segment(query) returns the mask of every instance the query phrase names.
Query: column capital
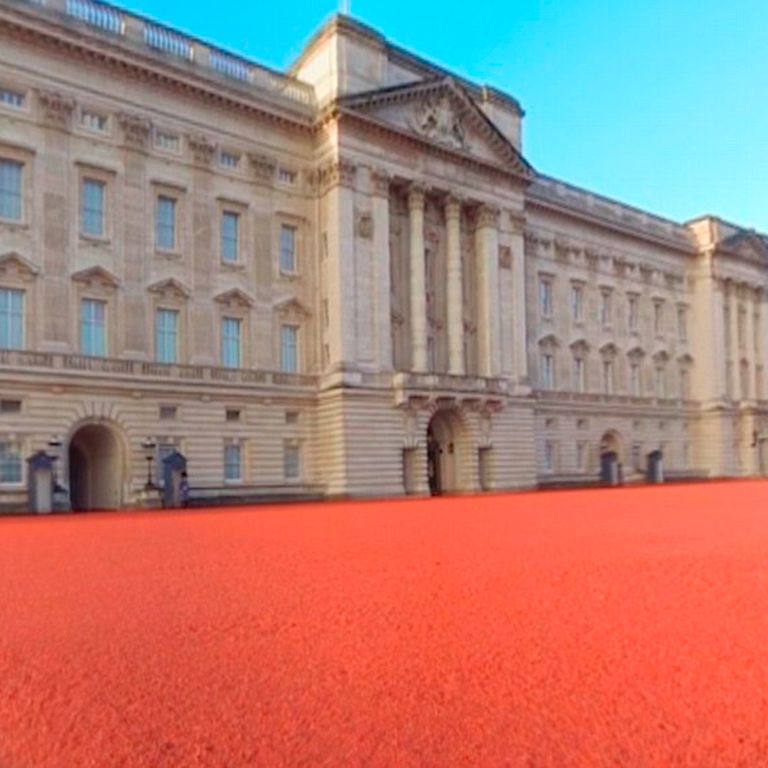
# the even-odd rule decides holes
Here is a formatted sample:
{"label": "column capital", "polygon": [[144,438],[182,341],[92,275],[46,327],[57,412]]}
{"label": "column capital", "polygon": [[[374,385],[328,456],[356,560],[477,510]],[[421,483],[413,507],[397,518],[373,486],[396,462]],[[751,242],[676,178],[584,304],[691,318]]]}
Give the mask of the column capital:
{"label": "column capital", "polygon": [[461,211],[461,207],[463,200],[462,196],[452,191],[448,193],[445,199],[445,213],[446,219],[459,218]]}
{"label": "column capital", "polygon": [[491,227],[496,228],[499,226],[500,214],[500,210],[498,207],[484,203],[478,207],[476,217],[476,223],[477,227]]}
{"label": "column capital", "polygon": [[318,167],[312,175],[311,180],[323,194],[333,186],[342,186],[350,188],[354,188],[354,184],[357,171],[357,165],[352,161],[346,158],[340,157]]}
{"label": "column capital", "polygon": [[70,124],[71,118],[76,106],[76,102],[73,97],[54,91],[38,89],[37,96],[45,118],[49,124],[64,128],[68,128]]}
{"label": "column capital", "polygon": [[391,180],[391,176],[387,171],[380,169],[372,169],[371,174],[372,190],[374,195],[381,197],[388,197],[389,195]]}
{"label": "column capital", "polygon": [[424,184],[417,182],[412,182],[408,187],[408,205],[410,210],[423,210],[425,204],[426,188]]}

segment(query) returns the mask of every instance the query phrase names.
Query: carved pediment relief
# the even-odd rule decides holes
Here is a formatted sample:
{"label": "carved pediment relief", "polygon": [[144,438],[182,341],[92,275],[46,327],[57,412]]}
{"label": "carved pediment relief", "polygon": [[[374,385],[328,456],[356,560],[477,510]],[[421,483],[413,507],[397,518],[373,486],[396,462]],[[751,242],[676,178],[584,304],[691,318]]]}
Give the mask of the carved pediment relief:
{"label": "carved pediment relief", "polygon": [[22,279],[32,279],[40,272],[39,268],[30,261],[15,251],[10,251],[0,256],[0,275],[4,276],[15,277]]}
{"label": "carved pediment relief", "polygon": [[251,307],[254,303],[252,298],[245,292],[238,288],[233,288],[215,296],[215,301],[227,307],[238,307],[243,309]]}
{"label": "carved pediment relief", "polygon": [[416,138],[435,146],[473,157],[488,164],[527,178],[532,175],[532,169],[516,149],[478,106],[466,90],[451,77],[439,77],[428,80],[375,90],[340,98],[339,107],[347,113],[359,114],[396,132]]}
{"label": "carved pediment relief", "polygon": [[278,314],[285,317],[307,318],[311,315],[310,311],[302,302],[295,298],[289,298],[274,305],[274,311]]}
{"label": "carved pediment relief", "polygon": [[174,278],[170,278],[154,283],[148,287],[148,291],[163,298],[180,300],[187,299],[191,294],[190,290]]}
{"label": "carved pediment relief", "polygon": [[120,282],[118,278],[111,272],[105,268],[100,266],[94,266],[78,271],[72,275],[72,280],[85,286],[114,290],[119,286]]}

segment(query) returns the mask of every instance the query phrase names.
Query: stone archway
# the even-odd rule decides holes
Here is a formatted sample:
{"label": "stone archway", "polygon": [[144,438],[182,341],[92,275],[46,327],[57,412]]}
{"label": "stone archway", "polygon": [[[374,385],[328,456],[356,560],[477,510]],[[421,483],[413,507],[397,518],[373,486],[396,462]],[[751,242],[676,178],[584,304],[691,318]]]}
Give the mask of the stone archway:
{"label": "stone archway", "polygon": [[68,454],[70,505],[73,510],[105,510],[121,508],[125,475],[125,452],[122,440],[111,426],[100,423],[87,423],[76,429],[70,440]]}
{"label": "stone archway", "polygon": [[466,489],[465,474],[464,470],[466,445],[465,429],[459,414],[452,410],[444,410],[435,411],[427,427],[427,472],[430,494],[435,495],[458,492]]}
{"label": "stone archway", "polygon": [[621,439],[619,434],[613,430],[609,430],[603,436],[600,442],[600,479],[603,484],[610,485],[617,485],[622,482],[623,466],[623,452]]}

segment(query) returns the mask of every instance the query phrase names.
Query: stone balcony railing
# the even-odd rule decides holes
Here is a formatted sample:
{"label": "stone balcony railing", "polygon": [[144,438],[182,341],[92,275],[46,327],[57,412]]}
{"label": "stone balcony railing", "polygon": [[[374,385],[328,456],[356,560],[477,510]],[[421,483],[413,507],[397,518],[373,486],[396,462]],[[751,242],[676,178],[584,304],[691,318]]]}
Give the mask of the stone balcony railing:
{"label": "stone balcony railing", "polygon": [[473,376],[458,376],[440,373],[415,373],[399,372],[394,375],[392,380],[397,402],[404,402],[410,397],[416,396],[441,397],[458,397],[496,400],[506,397],[509,392],[509,382],[502,378],[488,378]]}
{"label": "stone balcony railing", "polygon": [[54,18],[61,23],[82,29],[86,28],[92,33],[109,38],[114,43],[140,50],[143,54],[163,58],[166,63],[173,63],[207,76],[226,80],[230,85],[248,90],[254,88],[270,92],[302,106],[312,108],[315,103],[314,89],[301,81],[209,45],[197,39],[179,33],[169,28],[124,10],[96,0],[12,0],[12,3],[34,13]]}
{"label": "stone balcony railing", "polygon": [[658,407],[698,407],[698,401],[686,399],[673,398],[642,397],[629,395],[597,393],[550,390],[536,390],[535,395],[538,400],[552,402],[562,402],[592,404],[604,404],[608,405]]}
{"label": "stone balcony railing", "polygon": [[174,364],[60,353],[19,350],[0,350],[0,371],[4,368],[21,369],[25,372],[37,371],[50,373],[59,372],[71,372],[131,379],[148,379],[184,382],[184,381],[217,384],[255,385],[307,389],[314,389],[317,384],[316,376],[247,369],[224,368],[213,366]]}

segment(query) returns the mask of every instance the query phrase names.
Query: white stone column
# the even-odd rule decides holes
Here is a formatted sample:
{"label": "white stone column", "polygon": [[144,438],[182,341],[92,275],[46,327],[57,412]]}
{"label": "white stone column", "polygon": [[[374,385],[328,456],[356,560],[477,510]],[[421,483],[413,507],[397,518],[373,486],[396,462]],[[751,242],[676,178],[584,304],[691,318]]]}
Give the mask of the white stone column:
{"label": "white stone column", "polygon": [[511,214],[512,230],[511,245],[513,292],[514,333],[513,337],[514,353],[514,365],[513,372],[516,382],[520,383],[528,380],[527,332],[526,303],[526,273],[524,231],[524,220]]}
{"label": "white stone column", "polygon": [[373,247],[375,286],[375,328],[377,351],[376,359],[380,370],[389,371],[393,368],[391,327],[391,319],[390,224],[389,198],[390,190],[390,179],[387,173],[374,171],[371,176],[372,187]]}
{"label": "white stone column", "polygon": [[427,329],[426,306],[426,275],[424,229],[424,215],[425,193],[423,186],[414,184],[409,191],[408,202],[410,218],[410,313],[411,347],[411,368],[413,372],[422,373],[427,372]]}
{"label": "white stone column", "polygon": [[448,367],[448,374],[460,376],[465,374],[463,314],[463,291],[460,228],[461,202],[455,195],[449,195],[446,201],[445,210],[447,237],[447,321],[449,362]]}
{"label": "white stone column", "polygon": [[754,305],[753,298],[754,294],[751,287],[747,287],[745,294],[746,322],[745,323],[745,356],[748,362],[747,393],[747,399],[751,401],[755,400],[755,382],[756,360],[754,345]]}
{"label": "white stone column", "polygon": [[731,281],[729,284],[729,304],[730,312],[729,323],[730,327],[727,331],[730,339],[730,353],[729,357],[731,364],[731,396],[734,401],[741,399],[740,374],[738,334],[738,305],[736,285]]}
{"label": "white stone column", "polygon": [[498,241],[499,210],[487,205],[482,205],[477,212],[475,235],[476,260],[478,271],[478,326],[479,372],[482,377],[496,377],[500,375],[500,337]]}

